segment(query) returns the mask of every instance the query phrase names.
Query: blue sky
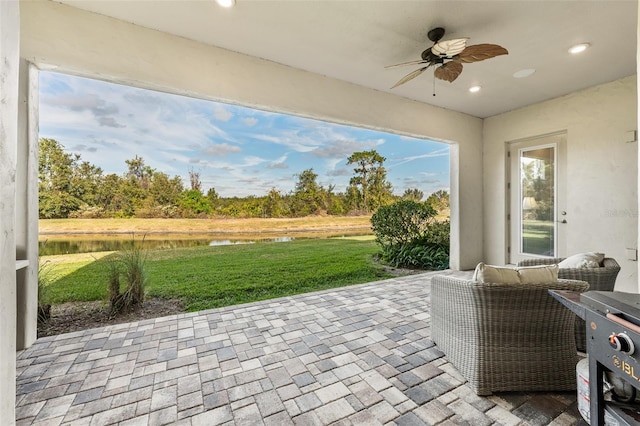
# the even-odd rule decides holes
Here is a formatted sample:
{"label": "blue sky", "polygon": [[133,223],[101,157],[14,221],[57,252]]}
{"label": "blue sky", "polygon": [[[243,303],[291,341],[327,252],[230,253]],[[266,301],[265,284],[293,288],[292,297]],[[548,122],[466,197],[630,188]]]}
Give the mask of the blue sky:
{"label": "blue sky", "polygon": [[299,173],[311,167],[318,176],[317,182],[326,187],[334,184],[336,192],[343,192],[353,174],[353,166],[346,166],[347,158],[354,152],[374,149],[386,159],[384,165],[395,194],[401,195],[407,188],[417,188],[427,195],[438,190],[449,190],[449,148],[446,144],[304,118],[158,92],[51,72],[40,72],[40,137],[56,139],[69,152],[81,155],[82,159],[102,168],[105,174],[111,173],[122,174],[128,169],[124,161],[139,156],[145,159],[145,164],[172,177],[179,174],[188,188],[190,170],[199,173],[205,193],[211,186],[223,197],[237,196],[264,195],[273,187],[285,193],[293,190]]}

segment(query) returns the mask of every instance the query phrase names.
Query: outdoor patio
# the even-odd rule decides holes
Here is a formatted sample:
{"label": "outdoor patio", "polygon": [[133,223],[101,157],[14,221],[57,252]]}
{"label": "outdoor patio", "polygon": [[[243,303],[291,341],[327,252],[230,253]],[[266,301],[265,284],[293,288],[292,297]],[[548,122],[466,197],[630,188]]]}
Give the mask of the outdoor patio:
{"label": "outdoor patio", "polygon": [[317,425],[324,424],[385,425],[459,424],[482,425],[568,425],[581,423],[574,393],[511,393],[482,398],[475,395],[430,339],[430,278],[433,272],[275,300],[136,322],[39,339],[31,348],[18,353],[16,424],[123,425],[185,424],[190,425]]}

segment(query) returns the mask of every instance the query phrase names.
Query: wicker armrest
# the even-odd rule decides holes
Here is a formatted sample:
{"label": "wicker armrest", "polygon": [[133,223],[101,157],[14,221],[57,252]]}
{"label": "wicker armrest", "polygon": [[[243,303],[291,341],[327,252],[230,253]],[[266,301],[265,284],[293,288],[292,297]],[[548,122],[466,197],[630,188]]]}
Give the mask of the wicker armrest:
{"label": "wicker armrest", "polygon": [[615,269],[620,270],[621,267],[620,266],[616,260],[612,258],[604,258],[603,263],[603,267],[606,268],[611,269]]}

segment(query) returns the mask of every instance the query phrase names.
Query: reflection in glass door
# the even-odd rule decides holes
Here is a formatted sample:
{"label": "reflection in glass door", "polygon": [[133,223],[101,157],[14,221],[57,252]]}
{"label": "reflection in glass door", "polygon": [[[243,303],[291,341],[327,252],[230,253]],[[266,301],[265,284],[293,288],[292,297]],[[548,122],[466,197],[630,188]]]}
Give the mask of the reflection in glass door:
{"label": "reflection in glass door", "polygon": [[556,257],[556,229],[555,225],[556,199],[556,177],[555,173],[556,153],[555,145],[549,146],[540,146],[519,150],[520,198],[521,203],[520,220],[520,254]]}

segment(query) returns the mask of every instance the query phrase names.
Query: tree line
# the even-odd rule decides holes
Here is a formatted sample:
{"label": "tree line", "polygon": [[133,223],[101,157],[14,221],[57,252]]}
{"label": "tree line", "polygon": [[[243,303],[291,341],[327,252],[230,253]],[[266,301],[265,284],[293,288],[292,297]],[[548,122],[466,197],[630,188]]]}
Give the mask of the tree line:
{"label": "tree line", "polygon": [[[189,171],[189,186],[185,187],[180,176],[170,176],[147,165],[141,156],[125,161],[128,170],[121,175],[115,174],[104,174],[101,168],[81,159],[80,155],[67,153],[57,140],[43,137],[39,141],[39,217],[44,219],[53,218],[180,218],[235,217],[244,218],[267,217],[302,217],[310,215],[345,215],[370,214],[399,200],[421,201],[425,194],[418,189],[407,189],[401,197],[393,194],[384,164],[385,158],[374,150],[355,152],[347,159],[347,164],[353,166],[353,174],[345,193],[336,192],[333,185],[325,187],[317,182],[318,175],[310,168],[295,175],[296,181],[294,189],[287,193],[273,187],[265,196],[221,197],[212,187],[204,194],[199,172]],[[449,207],[449,194],[445,191],[438,191],[430,195],[425,202],[438,211]]]}

